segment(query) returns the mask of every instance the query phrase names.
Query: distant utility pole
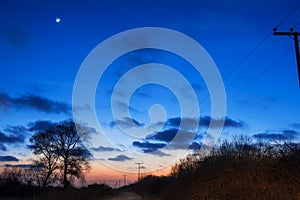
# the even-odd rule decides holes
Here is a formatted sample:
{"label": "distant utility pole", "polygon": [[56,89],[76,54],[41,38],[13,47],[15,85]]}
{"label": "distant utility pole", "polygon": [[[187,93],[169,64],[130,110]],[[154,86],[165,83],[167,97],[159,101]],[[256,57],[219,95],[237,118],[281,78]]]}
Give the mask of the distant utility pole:
{"label": "distant utility pole", "polygon": [[128,175],[123,175],[124,179],[124,186],[126,186],[126,176]]}
{"label": "distant utility pole", "polygon": [[295,48],[296,57],[298,73],[298,77],[299,87],[300,85],[300,56],[299,45],[299,41],[298,37],[300,34],[300,32],[294,31],[294,28],[290,28],[289,32],[277,32],[277,28],[273,28],[273,33],[274,35],[289,36],[293,36]]}
{"label": "distant utility pole", "polygon": [[138,181],[140,181],[141,177],[140,171],[141,167],[141,165],[144,163],[140,162],[136,162],[135,164],[139,165],[138,166]]}

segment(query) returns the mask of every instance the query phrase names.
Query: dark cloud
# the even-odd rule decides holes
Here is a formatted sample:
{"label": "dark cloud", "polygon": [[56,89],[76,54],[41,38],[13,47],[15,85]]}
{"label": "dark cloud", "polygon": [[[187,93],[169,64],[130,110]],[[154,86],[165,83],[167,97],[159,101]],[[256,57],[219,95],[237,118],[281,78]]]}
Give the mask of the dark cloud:
{"label": "dark cloud", "polygon": [[201,148],[201,144],[200,144],[197,142],[193,142],[189,147],[189,149],[194,150],[199,150]]}
{"label": "dark cloud", "polygon": [[[141,113],[139,110],[129,105],[127,104],[129,103],[118,101],[117,100],[117,104],[116,104],[120,110],[125,111],[129,110],[130,112]],[[122,93],[118,93],[118,95],[122,96]]]}
{"label": "dark cloud", "polygon": [[234,120],[228,117],[225,117],[225,120],[218,119],[214,119],[209,116],[203,116],[205,117],[201,117],[200,120],[199,125],[201,126],[208,127],[211,122],[212,124],[212,128],[220,127],[224,121],[224,128],[241,128],[245,126],[245,123],[243,121],[239,120]]}
{"label": "dark cloud", "polygon": [[[145,138],[145,141],[141,142],[137,141],[135,141],[131,144],[134,146],[142,149],[144,153],[150,153],[155,154],[156,151],[158,151],[163,148],[164,148],[167,144],[169,149],[183,149],[187,148],[196,150],[200,148],[200,144],[196,141],[202,138],[203,136],[204,135],[194,133],[192,132],[175,129],[168,129],[156,133],[156,134]],[[176,140],[172,140],[176,137]],[[191,144],[189,143],[194,142]],[[161,156],[163,156],[162,153]]]}
{"label": "dark cloud", "polygon": [[112,158],[108,158],[108,160],[113,161],[118,161],[123,162],[124,161],[131,160],[133,159],[124,155],[119,155],[117,156]]}
{"label": "dark cloud", "polygon": [[[136,147],[141,148],[144,153],[149,153],[154,155],[163,156],[167,156],[170,154],[167,154],[163,153],[160,149],[166,146],[168,144],[162,143],[143,142],[141,142],[136,141],[131,144]],[[182,149],[186,148],[192,150],[197,150],[201,148],[201,144],[195,141],[191,144],[190,145],[188,141],[181,141],[183,142],[172,143],[172,142],[169,144],[173,144],[172,150],[173,149]]]}
{"label": "dark cloud", "polygon": [[257,133],[259,134],[255,134],[253,137],[257,139],[273,140],[285,140],[287,139],[284,135],[276,133]]}
{"label": "dark cloud", "polygon": [[181,122],[181,124],[182,128],[186,130],[189,130],[191,127],[195,127],[197,124],[198,123],[196,119],[190,118],[184,118],[177,117],[173,118],[169,118],[166,122],[166,126],[177,128],[179,128]]}
{"label": "dark cloud", "polygon": [[122,127],[125,128],[130,128],[132,124],[132,122],[136,124],[138,126],[144,126],[144,124],[136,120],[131,118],[126,117],[122,119],[119,119],[115,121],[109,123],[109,126],[112,128],[118,124]]}
{"label": "dark cloud", "polygon": [[0,156],[0,162],[12,162],[12,161],[17,162],[20,160],[13,156]]}
{"label": "dark cloud", "polygon": [[[193,139],[198,136],[196,133],[188,131],[183,130],[179,130],[174,128],[173,129],[169,129],[158,132],[156,134],[146,137],[145,139],[149,141],[158,141],[168,143],[172,142],[174,144],[175,142],[179,144],[180,143],[186,144],[189,140]],[[176,135],[176,141],[174,141],[175,137]]]}
{"label": "dark cloud", "polygon": [[269,131],[262,133],[255,134],[252,136],[256,139],[269,140],[290,140],[297,139],[299,137],[300,133],[294,130],[282,130],[284,131],[278,132]]}
{"label": "dark cloud", "polygon": [[25,139],[25,136],[21,134],[13,134],[9,135],[2,132],[0,132],[0,142],[3,143],[23,143]]}
{"label": "dark cloud", "polygon": [[68,104],[56,101],[50,100],[46,98],[40,96],[34,95],[22,95],[16,98],[12,97],[5,93],[0,93],[0,108],[7,109],[23,109],[25,108],[30,109],[34,109],[38,111],[49,113],[53,113],[60,114],[60,113],[69,114],[71,113],[71,106]]}
{"label": "dark cloud", "polygon": [[149,137],[146,137],[147,140],[153,140],[165,142],[169,143],[169,142],[173,140],[173,139],[176,135],[178,133],[178,129],[167,129],[169,130],[164,130],[156,133],[156,134]]}
{"label": "dark cloud", "polygon": [[109,147],[100,146],[98,147],[94,147],[90,149],[97,152],[101,152],[114,151],[120,151],[120,149]]}
{"label": "dark cloud", "polygon": [[161,148],[162,148],[167,144],[163,143],[157,143],[143,142],[135,141],[131,144],[136,147],[142,148],[144,153],[148,153],[156,151]]}
{"label": "dark cloud", "polygon": [[28,123],[29,131],[39,132],[40,131],[44,131],[49,129],[54,126],[54,122],[47,120],[39,120],[37,121]]}

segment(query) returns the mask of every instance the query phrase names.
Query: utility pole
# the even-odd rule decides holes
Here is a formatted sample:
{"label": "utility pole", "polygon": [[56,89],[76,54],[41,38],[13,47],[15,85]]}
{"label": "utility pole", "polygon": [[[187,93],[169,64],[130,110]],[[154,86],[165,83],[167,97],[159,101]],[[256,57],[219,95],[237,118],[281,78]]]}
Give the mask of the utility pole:
{"label": "utility pole", "polygon": [[294,31],[294,28],[290,28],[289,32],[277,32],[277,28],[273,28],[273,33],[274,35],[287,36],[293,36],[295,48],[296,57],[298,73],[298,77],[299,87],[300,85],[300,58],[299,41],[298,37],[300,34],[300,32]]}
{"label": "utility pole", "polygon": [[138,181],[140,181],[141,177],[140,171],[141,167],[141,165],[144,163],[140,162],[136,162],[135,164],[139,165],[138,166]]}
{"label": "utility pole", "polygon": [[124,186],[126,186],[126,176],[128,175],[123,175],[124,179]]}

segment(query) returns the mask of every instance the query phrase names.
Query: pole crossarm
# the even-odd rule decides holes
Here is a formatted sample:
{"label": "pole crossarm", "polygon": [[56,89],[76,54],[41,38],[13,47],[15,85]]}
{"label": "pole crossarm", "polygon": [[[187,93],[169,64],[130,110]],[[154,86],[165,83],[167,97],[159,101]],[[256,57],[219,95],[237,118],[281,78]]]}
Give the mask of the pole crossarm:
{"label": "pole crossarm", "polygon": [[140,173],[141,165],[144,163],[140,162],[135,162],[137,163],[134,163],[138,165],[138,181],[142,180],[141,179],[141,171]]}
{"label": "pole crossarm", "polygon": [[298,73],[298,78],[299,88],[300,86],[300,57],[299,42],[299,38],[298,38],[300,34],[300,32],[294,31],[294,30],[292,27],[289,32],[278,32],[276,27],[275,29],[274,27],[273,31],[273,35],[282,36],[293,36],[294,38],[294,42],[295,48],[296,58]]}
{"label": "pole crossarm", "polygon": [[280,32],[274,31],[273,34],[276,35],[291,36],[296,36],[294,35],[299,36],[300,34],[300,32],[293,32],[295,31],[291,32],[292,31],[286,32]]}

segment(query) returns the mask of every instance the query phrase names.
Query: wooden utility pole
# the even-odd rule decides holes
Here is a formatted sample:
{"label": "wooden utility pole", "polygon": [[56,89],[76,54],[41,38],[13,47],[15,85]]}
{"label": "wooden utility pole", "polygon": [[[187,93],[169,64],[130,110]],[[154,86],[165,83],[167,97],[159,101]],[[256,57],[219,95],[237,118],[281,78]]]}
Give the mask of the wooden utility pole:
{"label": "wooden utility pole", "polygon": [[141,172],[140,174],[141,165],[144,163],[140,162],[136,162],[135,164],[139,165],[138,166],[138,181],[140,181],[141,177]]}
{"label": "wooden utility pole", "polygon": [[273,33],[274,35],[287,36],[293,36],[295,48],[296,58],[298,73],[298,82],[300,87],[300,56],[299,45],[299,41],[298,37],[300,34],[300,32],[294,31],[294,29],[292,28],[288,31],[290,32],[277,32],[277,28],[275,28],[273,29]]}

